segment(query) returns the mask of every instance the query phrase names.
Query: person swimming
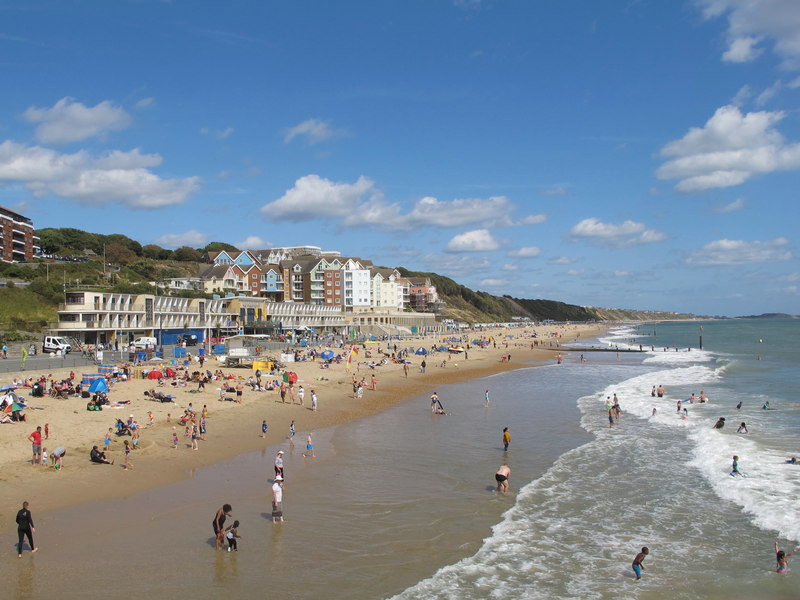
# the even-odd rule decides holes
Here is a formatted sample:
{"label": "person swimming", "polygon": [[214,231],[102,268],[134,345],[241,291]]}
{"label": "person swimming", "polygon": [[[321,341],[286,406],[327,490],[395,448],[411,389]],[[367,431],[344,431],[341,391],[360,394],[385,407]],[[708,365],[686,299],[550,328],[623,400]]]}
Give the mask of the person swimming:
{"label": "person swimming", "polygon": [[743,402],[741,401],[736,405],[736,409],[739,410],[741,409]]}
{"label": "person swimming", "polygon": [[762,409],[765,410],[770,410],[771,408],[768,400],[763,404]]}
{"label": "person swimming", "polygon": [[742,422],[738,428],[737,433],[743,434],[747,434],[748,432],[745,422]]}
{"label": "person swimming", "polygon": [[725,419],[724,417],[720,417],[716,423],[714,424],[713,428],[717,429],[721,429],[724,427],[725,423]]}

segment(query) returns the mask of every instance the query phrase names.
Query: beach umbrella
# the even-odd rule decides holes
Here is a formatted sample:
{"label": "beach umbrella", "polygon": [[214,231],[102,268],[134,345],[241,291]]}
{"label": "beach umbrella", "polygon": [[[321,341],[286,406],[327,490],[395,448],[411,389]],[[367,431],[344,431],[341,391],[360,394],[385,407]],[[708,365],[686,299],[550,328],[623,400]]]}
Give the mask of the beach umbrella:
{"label": "beach umbrella", "polygon": [[158,379],[164,376],[162,374],[159,370],[153,370],[148,374],[147,378],[152,380],[153,379]]}
{"label": "beach umbrella", "polygon": [[88,389],[89,394],[90,393],[105,392],[106,394],[109,390],[104,378],[94,380]]}
{"label": "beach umbrella", "polygon": [[330,350],[324,350],[320,355],[322,359],[328,360],[333,358],[334,356],[334,352]]}
{"label": "beach umbrella", "polygon": [[415,352],[416,355],[427,355],[427,353],[428,353],[426,349],[422,347],[419,347]]}
{"label": "beach umbrella", "polygon": [[4,410],[5,413],[13,412],[17,412],[27,408],[27,406],[23,404],[16,402],[9,404]]}

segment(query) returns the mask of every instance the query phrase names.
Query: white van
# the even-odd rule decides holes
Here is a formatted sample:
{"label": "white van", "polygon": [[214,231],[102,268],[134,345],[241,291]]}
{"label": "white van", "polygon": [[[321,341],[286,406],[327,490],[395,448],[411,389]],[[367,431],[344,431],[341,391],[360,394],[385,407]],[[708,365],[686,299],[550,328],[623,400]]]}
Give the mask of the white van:
{"label": "white van", "polygon": [[44,353],[54,353],[59,351],[63,354],[69,353],[71,350],[71,346],[63,337],[57,336],[45,336],[44,339],[42,348]]}
{"label": "white van", "polygon": [[153,337],[140,337],[135,339],[133,343],[135,348],[138,350],[144,350],[148,348],[155,348],[157,344],[157,338]]}

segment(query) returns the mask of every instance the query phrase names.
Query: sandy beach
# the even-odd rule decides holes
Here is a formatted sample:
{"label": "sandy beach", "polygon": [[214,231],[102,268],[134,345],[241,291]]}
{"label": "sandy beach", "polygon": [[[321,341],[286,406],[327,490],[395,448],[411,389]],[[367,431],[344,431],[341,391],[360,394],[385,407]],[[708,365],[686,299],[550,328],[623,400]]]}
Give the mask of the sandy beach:
{"label": "sandy beach", "polygon": [[[286,369],[296,371],[306,392],[305,405],[281,403],[278,391],[254,392],[245,386],[242,404],[219,401],[219,382],[207,383],[205,391],[187,393],[198,386],[156,388],[176,396],[173,403],[155,402],[144,396],[144,392],[157,386],[155,380],[133,379],[115,384],[109,395],[111,402],[131,402],[120,407],[94,412],[86,411],[86,399],[30,398],[22,387],[19,394],[35,409],[27,409],[27,422],[0,425],[0,491],[0,529],[7,530],[13,523],[13,517],[22,498],[35,503],[37,514],[92,501],[126,496],[186,478],[193,469],[284,441],[294,419],[298,432],[326,428],[377,412],[439,386],[526,366],[535,361],[553,361],[558,351],[557,344],[592,337],[602,328],[596,325],[534,326],[510,330],[488,330],[469,337],[493,337],[497,347],[470,348],[468,358],[442,353],[427,358],[426,374],[419,373],[420,356],[413,356],[407,378],[400,364],[390,364],[371,369],[366,365],[363,350],[359,357],[360,364],[347,369],[344,361],[322,370],[319,362],[290,363]],[[88,456],[94,443],[102,449],[105,432],[120,418],[126,420],[131,413],[142,427],[140,448],[132,453],[133,470],[123,470],[123,439],[113,435],[109,457],[117,462],[111,466],[90,463]],[[62,470],[32,466],[29,435],[38,426],[48,423],[51,436],[42,443],[49,451],[61,445],[68,449]],[[208,431],[197,452],[190,450],[190,442],[177,420],[190,401],[198,412],[207,404],[209,413]],[[352,398],[352,373],[369,381],[373,373],[377,376],[377,390],[366,389],[362,399]],[[430,348],[434,340],[420,338],[403,344]],[[310,393],[313,388],[319,397],[319,411],[310,411]],[[228,368],[224,373],[247,378],[253,371]],[[9,383],[16,377],[39,375],[28,372],[7,374],[1,384]],[[177,424],[180,443],[177,449],[172,448],[172,426]],[[262,420],[270,424],[266,438],[260,438]],[[51,373],[56,380],[66,377],[70,371]],[[154,424],[148,427],[148,411],[153,412]],[[531,350],[535,334],[541,346]],[[205,365],[215,371],[216,366],[213,361]],[[501,359],[511,353],[510,363]]]}

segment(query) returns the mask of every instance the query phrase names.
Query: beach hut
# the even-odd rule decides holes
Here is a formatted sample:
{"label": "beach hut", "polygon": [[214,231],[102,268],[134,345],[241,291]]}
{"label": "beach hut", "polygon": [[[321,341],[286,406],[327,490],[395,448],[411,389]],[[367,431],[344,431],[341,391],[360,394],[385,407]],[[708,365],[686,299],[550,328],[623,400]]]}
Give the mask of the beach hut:
{"label": "beach hut", "polygon": [[106,394],[109,390],[104,378],[100,378],[102,379],[97,379],[92,382],[88,389],[89,394],[90,393],[105,392]]}

